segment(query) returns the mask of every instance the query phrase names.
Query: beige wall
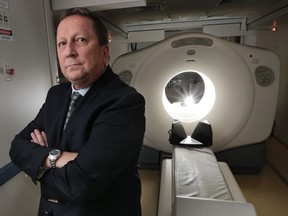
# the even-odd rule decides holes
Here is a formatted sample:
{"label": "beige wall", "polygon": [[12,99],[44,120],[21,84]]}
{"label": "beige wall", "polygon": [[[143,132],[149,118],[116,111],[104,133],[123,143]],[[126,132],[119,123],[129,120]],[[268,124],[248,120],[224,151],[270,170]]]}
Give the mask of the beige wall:
{"label": "beige wall", "polygon": [[277,109],[275,127],[273,133],[275,137],[288,146],[288,111],[288,90],[287,86],[288,82],[288,45],[287,41],[288,35],[288,27],[284,27],[274,32],[270,31],[259,31],[256,36],[256,46],[267,48],[274,52],[279,56],[281,63],[281,74],[279,94],[278,105]]}
{"label": "beige wall", "polygon": [[256,46],[267,48],[274,52],[279,56],[281,63],[281,76],[280,83],[278,104],[276,116],[275,121],[275,126],[273,132],[273,136],[267,142],[267,160],[273,167],[288,185],[288,177],[287,173],[288,167],[287,161],[288,161],[288,100],[288,90],[287,86],[288,80],[288,45],[287,41],[288,35],[288,26],[281,28],[274,32],[270,31],[262,31],[257,33],[256,38]]}

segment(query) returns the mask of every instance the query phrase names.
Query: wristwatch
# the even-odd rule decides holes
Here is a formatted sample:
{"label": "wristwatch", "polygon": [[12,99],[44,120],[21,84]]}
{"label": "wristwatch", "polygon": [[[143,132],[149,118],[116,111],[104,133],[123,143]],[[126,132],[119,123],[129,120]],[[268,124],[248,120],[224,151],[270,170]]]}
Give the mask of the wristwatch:
{"label": "wristwatch", "polygon": [[57,159],[59,159],[61,155],[61,151],[58,149],[54,149],[50,151],[48,157],[48,159],[52,168],[56,168],[56,163]]}

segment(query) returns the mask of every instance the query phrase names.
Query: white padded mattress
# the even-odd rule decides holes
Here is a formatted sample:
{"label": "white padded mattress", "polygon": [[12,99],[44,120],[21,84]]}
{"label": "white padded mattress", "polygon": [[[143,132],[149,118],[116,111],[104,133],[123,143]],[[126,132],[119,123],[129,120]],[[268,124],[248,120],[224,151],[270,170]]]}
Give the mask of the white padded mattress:
{"label": "white padded mattress", "polygon": [[228,187],[227,183],[219,166],[215,156],[211,149],[207,148],[185,148],[174,146],[173,150],[174,174],[174,182],[175,180],[174,189],[175,195],[178,196],[215,199],[220,200],[234,200],[232,195]]}

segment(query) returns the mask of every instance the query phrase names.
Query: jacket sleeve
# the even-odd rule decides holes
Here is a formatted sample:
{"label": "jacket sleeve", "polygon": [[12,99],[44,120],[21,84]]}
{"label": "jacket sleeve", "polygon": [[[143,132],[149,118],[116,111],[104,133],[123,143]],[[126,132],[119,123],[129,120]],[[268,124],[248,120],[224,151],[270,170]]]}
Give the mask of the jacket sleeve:
{"label": "jacket sleeve", "polygon": [[31,132],[35,129],[43,130],[41,129],[42,122],[42,111],[45,104],[44,104],[35,119],[31,122],[17,135],[16,135],[11,144],[11,147],[9,153],[11,159],[14,164],[21,170],[26,173],[29,178],[36,184],[37,173],[44,159],[48,154],[50,149],[31,142]]}
{"label": "jacket sleeve", "polygon": [[145,130],[145,121],[144,112],[145,102],[143,96],[134,92],[126,95],[110,105],[99,114],[91,115],[92,121],[91,128],[88,133],[88,139],[82,144],[76,159],[70,162],[61,168],[51,169],[45,173],[41,180],[41,184],[45,189],[44,196],[52,196],[61,201],[68,201],[83,202],[87,200],[101,197],[108,189],[118,176],[123,174],[127,169],[134,168],[138,161],[139,153],[143,142],[143,138]]}

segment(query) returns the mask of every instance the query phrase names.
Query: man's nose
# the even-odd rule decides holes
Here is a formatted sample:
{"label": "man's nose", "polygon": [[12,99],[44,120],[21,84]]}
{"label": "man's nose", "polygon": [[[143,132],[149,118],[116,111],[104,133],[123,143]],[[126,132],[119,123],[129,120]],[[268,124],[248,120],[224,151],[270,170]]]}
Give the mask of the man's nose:
{"label": "man's nose", "polygon": [[75,48],[75,44],[71,42],[69,42],[66,44],[65,53],[66,57],[73,57],[77,56],[77,53]]}

